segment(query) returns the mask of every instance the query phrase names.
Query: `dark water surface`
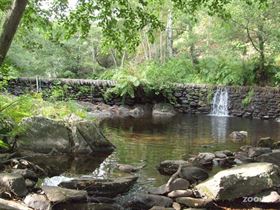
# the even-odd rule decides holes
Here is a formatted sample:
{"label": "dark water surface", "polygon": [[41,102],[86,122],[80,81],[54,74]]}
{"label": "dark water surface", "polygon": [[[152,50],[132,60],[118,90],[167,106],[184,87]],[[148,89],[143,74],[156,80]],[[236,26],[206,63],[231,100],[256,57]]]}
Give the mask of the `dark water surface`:
{"label": "dark water surface", "polygon": [[158,186],[167,180],[167,177],[161,176],[156,169],[160,161],[171,159],[182,159],[187,158],[191,155],[199,152],[223,150],[227,149],[235,152],[242,144],[232,143],[229,138],[229,134],[233,131],[243,130],[248,132],[247,144],[255,144],[259,138],[268,136],[277,139],[280,134],[280,123],[272,121],[253,120],[229,117],[220,117],[197,115],[187,115],[181,114],[169,119],[165,118],[157,118],[147,117],[138,119],[132,118],[122,118],[110,119],[103,121],[101,125],[106,136],[116,145],[117,149],[101,166],[99,170],[95,171],[95,175],[103,176],[114,163],[125,163],[135,165],[141,165],[146,164],[146,167],[139,172],[142,183]]}

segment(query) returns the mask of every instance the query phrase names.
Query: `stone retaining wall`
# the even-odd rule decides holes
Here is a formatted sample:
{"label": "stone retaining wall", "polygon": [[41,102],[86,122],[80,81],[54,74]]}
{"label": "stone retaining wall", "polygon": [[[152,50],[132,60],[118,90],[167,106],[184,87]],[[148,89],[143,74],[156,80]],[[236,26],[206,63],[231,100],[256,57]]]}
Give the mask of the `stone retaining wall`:
{"label": "stone retaining wall", "polygon": [[[176,108],[179,112],[201,114],[199,113],[210,114],[214,94],[217,88],[227,88],[229,96],[229,105],[228,107],[230,115],[241,117],[267,119],[275,119],[280,118],[280,88],[264,87],[250,87],[230,86],[226,87],[222,86],[204,85],[181,84],[177,84],[173,92],[173,100]],[[100,102],[112,105],[119,105],[123,104],[130,105],[150,103],[151,104],[162,102],[168,102],[168,99],[161,94],[150,93],[148,94],[144,92],[142,88],[137,89],[134,98],[114,96],[110,97],[111,98],[106,97],[106,91],[111,88],[116,84],[114,81],[100,80],[57,79],[41,79],[37,80],[34,78],[21,78],[8,81],[8,91],[16,96],[24,93],[40,91],[45,98],[51,97],[55,97],[62,100],[65,99],[71,99],[95,103]]]}

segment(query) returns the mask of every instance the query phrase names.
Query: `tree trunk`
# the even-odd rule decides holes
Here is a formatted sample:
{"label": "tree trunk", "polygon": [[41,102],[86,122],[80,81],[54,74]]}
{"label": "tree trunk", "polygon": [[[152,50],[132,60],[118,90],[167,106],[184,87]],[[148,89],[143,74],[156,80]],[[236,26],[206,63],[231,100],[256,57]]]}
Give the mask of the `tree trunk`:
{"label": "tree trunk", "polygon": [[3,25],[2,32],[0,38],[0,66],[1,66],[5,58],[10,47],[15,34],[19,25],[21,19],[25,10],[28,0],[14,0],[13,4],[11,8],[6,17],[5,21]]}
{"label": "tree trunk", "polygon": [[163,43],[163,38],[162,31],[160,31],[159,47],[160,58],[160,62],[163,63],[163,45],[162,47]]}
{"label": "tree trunk", "polygon": [[190,23],[188,24],[189,32],[190,36],[192,40],[191,39],[191,43],[190,46],[189,51],[193,66],[196,68],[199,63],[199,61],[197,57],[195,46],[195,43],[193,39],[194,34],[193,33],[193,28],[192,23]]}
{"label": "tree trunk", "polygon": [[171,9],[169,9],[168,14],[166,30],[167,34],[166,46],[167,50],[167,57],[170,58],[173,56],[173,29],[172,31],[173,27],[173,18]]}
{"label": "tree trunk", "polygon": [[126,52],[124,51],[122,56],[121,63],[121,68],[125,67],[124,66],[124,64],[126,56]]}
{"label": "tree trunk", "polygon": [[268,79],[268,77],[265,68],[265,41],[263,35],[263,25],[259,25],[257,35],[258,40],[259,44],[259,67],[257,73],[257,82],[261,85],[265,85]]}
{"label": "tree trunk", "polygon": [[141,43],[143,50],[146,62],[149,58],[148,59],[148,54],[145,43],[145,37],[144,34],[143,36],[141,32]]}
{"label": "tree trunk", "polygon": [[115,67],[119,66],[118,65],[118,64],[116,56],[115,50],[111,50],[111,53]]}

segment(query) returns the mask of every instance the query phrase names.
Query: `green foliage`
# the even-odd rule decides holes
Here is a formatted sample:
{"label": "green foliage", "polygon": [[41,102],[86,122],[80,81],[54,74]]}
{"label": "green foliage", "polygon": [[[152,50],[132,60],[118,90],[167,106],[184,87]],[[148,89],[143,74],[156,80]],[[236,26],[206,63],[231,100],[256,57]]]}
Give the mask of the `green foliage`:
{"label": "green foliage", "polygon": [[83,118],[86,118],[86,113],[82,107],[78,106],[75,102],[69,101],[66,102],[62,101],[57,102],[51,101],[44,101],[42,98],[42,94],[35,94],[31,95],[25,95],[17,97],[9,95],[0,95],[0,113],[2,117],[6,116],[10,118],[15,122],[18,123],[25,117],[38,116],[36,115],[48,117],[56,119],[62,119],[70,114],[74,114]]}
{"label": "green foliage", "polygon": [[132,68],[126,68],[124,69],[113,70],[108,73],[108,71],[99,78],[104,79],[109,79],[113,80],[117,82],[116,86],[107,90],[105,94],[105,98],[110,98],[114,95],[119,95],[123,97],[129,96],[133,98],[135,97],[134,92],[141,84],[145,84],[139,73],[136,69]]}
{"label": "green foliage", "polygon": [[2,140],[0,138],[0,150],[3,149],[9,149],[9,145]]}
{"label": "green foliage", "polygon": [[19,74],[17,69],[13,65],[6,62],[7,63],[5,63],[1,66],[0,67],[0,90],[5,90],[5,89],[7,86],[8,80],[14,78],[16,78]]}
{"label": "green foliage", "polygon": [[251,102],[254,95],[254,91],[252,88],[248,93],[246,97],[242,100],[242,105],[245,107],[247,107]]}
{"label": "green foliage", "polygon": [[235,85],[251,85],[254,81],[254,64],[248,63],[244,63],[236,58],[232,57],[209,57],[202,60],[199,65],[200,73],[202,77],[202,83],[214,84]]}
{"label": "green foliage", "polygon": [[167,61],[166,63],[162,64],[155,62],[148,62],[137,66],[137,67],[130,65],[124,68],[115,70],[107,70],[97,78],[104,79],[114,80],[118,83],[114,88],[110,89],[107,93],[108,96],[115,94],[123,96],[127,96],[134,97],[134,92],[139,86],[143,87],[146,92],[152,92],[156,94],[162,93],[171,100],[174,84],[179,83],[202,83],[213,84],[236,85],[251,85],[254,81],[254,64],[248,63],[244,63],[233,57],[224,58],[218,57],[207,57],[201,60],[198,66],[194,66],[189,58],[185,57],[178,58],[174,58]]}

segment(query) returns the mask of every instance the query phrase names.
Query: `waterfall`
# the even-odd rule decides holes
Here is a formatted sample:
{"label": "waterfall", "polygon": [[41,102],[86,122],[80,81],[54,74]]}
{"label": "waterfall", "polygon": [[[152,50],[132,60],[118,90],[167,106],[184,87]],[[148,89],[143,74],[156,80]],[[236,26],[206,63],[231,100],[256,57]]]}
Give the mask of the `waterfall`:
{"label": "waterfall", "polygon": [[213,101],[212,108],[210,115],[215,116],[228,116],[228,92],[227,88],[224,88],[222,87],[217,89],[214,95]]}

